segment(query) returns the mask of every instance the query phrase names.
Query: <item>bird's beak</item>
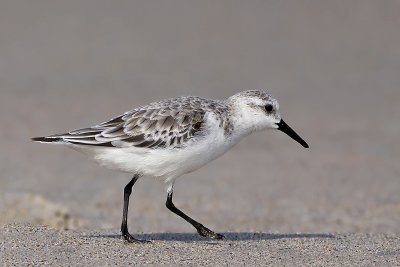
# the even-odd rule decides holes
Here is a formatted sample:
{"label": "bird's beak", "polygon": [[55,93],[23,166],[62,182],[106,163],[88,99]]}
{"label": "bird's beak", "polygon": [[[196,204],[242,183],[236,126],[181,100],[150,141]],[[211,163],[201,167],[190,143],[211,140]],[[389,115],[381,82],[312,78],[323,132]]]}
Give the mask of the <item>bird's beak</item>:
{"label": "bird's beak", "polygon": [[279,130],[285,133],[296,141],[300,143],[303,147],[307,148],[309,147],[307,143],[292,129],[281,119],[279,123],[277,123],[278,129]]}

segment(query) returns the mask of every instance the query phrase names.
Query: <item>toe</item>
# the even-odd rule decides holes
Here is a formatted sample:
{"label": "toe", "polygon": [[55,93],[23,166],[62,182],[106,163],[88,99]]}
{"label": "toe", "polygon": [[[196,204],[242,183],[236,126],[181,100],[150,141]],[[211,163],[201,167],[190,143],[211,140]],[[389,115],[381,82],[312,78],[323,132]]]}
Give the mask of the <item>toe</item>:
{"label": "toe", "polygon": [[225,238],[224,235],[218,233],[214,233],[214,236],[212,238],[217,240],[221,240]]}
{"label": "toe", "polygon": [[129,243],[151,243],[151,241],[146,240],[142,240],[134,238],[133,236],[128,233],[129,234],[123,234],[122,236],[126,242],[127,241]]}

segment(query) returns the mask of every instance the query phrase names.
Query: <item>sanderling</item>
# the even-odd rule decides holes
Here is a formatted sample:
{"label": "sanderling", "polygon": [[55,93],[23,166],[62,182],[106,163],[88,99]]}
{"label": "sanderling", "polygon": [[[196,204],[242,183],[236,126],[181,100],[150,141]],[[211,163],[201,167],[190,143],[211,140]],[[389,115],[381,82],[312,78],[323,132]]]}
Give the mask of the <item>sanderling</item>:
{"label": "sanderling", "polygon": [[298,142],[304,147],[308,148],[308,144],[292,130],[281,118],[278,101],[263,91],[253,90],[238,93],[224,100],[211,100],[193,96],[185,96],[156,102],[134,109],[112,119],[92,127],[85,128],[61,134],[33,138],[33,140],[44,143],[61,144],[81,152],[98,163],[108,168],[134,174],[130,182],[124,187],[123,217],[121,227],[122,237],[129,242],[144,242],[133,237],[128,231],[127,220],[129,200],[133,185],[142,176],[162,177],[167,185],[167,197],[166,204],[167,208],[193,225],[201,236],[217,239],[223,239],[222,235],[214,232],[197,222],[175,207],[172,200],[174,183],[176,178],[193,171],[222,155],[243,138],[253,132],[266,129],[277,129],[285,133]]}

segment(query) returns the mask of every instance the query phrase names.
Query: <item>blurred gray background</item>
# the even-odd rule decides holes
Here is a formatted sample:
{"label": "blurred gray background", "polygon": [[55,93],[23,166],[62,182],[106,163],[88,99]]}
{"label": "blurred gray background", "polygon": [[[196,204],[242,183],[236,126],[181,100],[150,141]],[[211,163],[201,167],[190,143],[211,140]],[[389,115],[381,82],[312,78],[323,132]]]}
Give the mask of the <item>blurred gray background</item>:
{"label": "blurred gray background", "polygon": [[[178,180],[175,192],[176,205],[215,231],[252,232],[400,232],[400,120],[400,0],[358,0],[344,1],[295,0],[257,1],[44,1],[0,0],[0,191],[3,208],[1,224],[16,220],[32,220],[30,196],[43,198],[35,215],[38,223],[50,223],[40,213],[53,204],[68,210],[68,217],[80,221],[78,228],[107,229],[118,232],[122,211],[122,191],[131,176],[100,168],[77,153],[65,148],[31,143],[30,137],[62,132],[99,123],[132,108],[157,100],[182,95],[197,95],[209,98],[224,98],[244,89],[265,89],[278,99],[285,119],[310,145],[310,149],[305,149],[280,132],[262,132],[250,136],[221,158],[201,169]],[[144,178],[134,187],[129,219],[132,232],[194,232],[190,225],[166,209],[163,182]]]}

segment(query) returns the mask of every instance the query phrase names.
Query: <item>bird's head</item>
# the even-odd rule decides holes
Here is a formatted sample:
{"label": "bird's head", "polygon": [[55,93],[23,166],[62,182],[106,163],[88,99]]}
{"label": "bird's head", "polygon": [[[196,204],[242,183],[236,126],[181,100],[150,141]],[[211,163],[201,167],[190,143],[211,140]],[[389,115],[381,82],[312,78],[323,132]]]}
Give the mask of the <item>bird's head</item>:
{"label": "bird's head", "polygon": [[264,91],[258,90],[251,90],[245,91],[236,94],[227,99],[227,103],[231,106],[231,111],[235,121],[235,126],[249,132],[267,129],[277,129],[285,133],[298,142],[304,147],[308,149],[308,144],[283,121],[279,109],[278,101]]}

